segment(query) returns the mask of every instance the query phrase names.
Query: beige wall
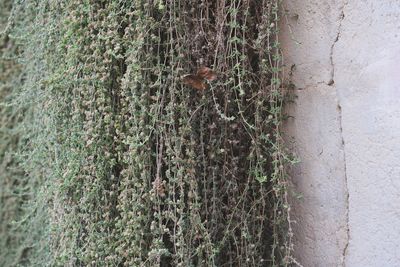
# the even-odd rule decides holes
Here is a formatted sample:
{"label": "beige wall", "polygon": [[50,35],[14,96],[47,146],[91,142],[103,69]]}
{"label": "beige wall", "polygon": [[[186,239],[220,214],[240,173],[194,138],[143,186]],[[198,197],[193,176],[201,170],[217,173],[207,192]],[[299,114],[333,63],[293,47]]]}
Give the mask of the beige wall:
{"label": "beige wall", "polygon": [[360,0],[356,1],[322,0],[284,0],[283,4],[287,14],[283,21],[281,39],[287,72],[295,64],[291,78],[296,88],[295,92],[298,97],[295,104],[289,105],[288,110],[294,118],[286,123],[287,140],[293,140],[294,150],[302,162],[292,169],[292,179],[295,190],[303,195],[303,200],[293,201],[295,221],[294,228],[296,240],[295,256],[305,266],[334,266],[369,267],[400,266],[400,0]]}

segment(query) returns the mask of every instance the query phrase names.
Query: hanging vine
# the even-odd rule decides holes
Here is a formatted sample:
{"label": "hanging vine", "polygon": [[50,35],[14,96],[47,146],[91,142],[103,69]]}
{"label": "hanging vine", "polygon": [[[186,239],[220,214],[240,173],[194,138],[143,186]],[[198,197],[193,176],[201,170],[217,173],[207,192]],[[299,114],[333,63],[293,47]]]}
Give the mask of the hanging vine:
{"label": "hanging vine", "polygon": [[[24,252],[18,255],[14,264],[47,266],[288,266],[292,261],[287,177],[284,166],[292,161],[285,152],[281,135],[284,96],[281,79],[281,57],[279,39],[279,0],[201,0],[167,0],[95,1],[91,0],[49,1],[29,0],[7,4],[9,20],[0,22],[7,28],[2,35],[2,44],[8,44],[12,39],[13,54],[21,65],[14,92],[5,91],[11,100],[2,96],[1,101],[14,110],[23,111],[21,118],[10,125],[3,122],[1,126],[10,129],[18,126],[20,138],[14,165],[25,174],[26,183],[16,185],[29,191],[29,197],[15,195],[16,201],[24,206],[20,216],[8,216],[15,221],[12,233],[25,232],[27,237],[19,239],[13,246]],[[203,65],[215,71],[216,79],[203,80],[205,90],[198,90],[184,83],[182,77],[186,74],[195,73]],[[2,176],[0,183],[9,183]]]}

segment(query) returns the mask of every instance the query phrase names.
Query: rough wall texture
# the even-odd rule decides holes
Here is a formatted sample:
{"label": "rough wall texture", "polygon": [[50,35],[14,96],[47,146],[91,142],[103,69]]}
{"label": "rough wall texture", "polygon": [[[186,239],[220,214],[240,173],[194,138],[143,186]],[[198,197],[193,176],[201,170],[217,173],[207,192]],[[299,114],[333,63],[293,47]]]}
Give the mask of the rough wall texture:
{"label": "rough wall texture", "polygon": [[287,68],[292,70],[292,80],[296,87],[297,101],[288,110],[295,118],[287,123],[286,130],[294,140],[295,150],[302,162],[293,169],[293,183],[296,191],[302,193],[303,199],[294,203],[296,247],[296,257],[305,266],[349,266],[353,267],[376,266],[400,266],[400,204],[398,200],[400,195],[400,91],[400,2],[396,0],[377,1],[373,0],[354,1],[332,0],[286,0],[283,5],[288,14],[282,26],[282,41]]}

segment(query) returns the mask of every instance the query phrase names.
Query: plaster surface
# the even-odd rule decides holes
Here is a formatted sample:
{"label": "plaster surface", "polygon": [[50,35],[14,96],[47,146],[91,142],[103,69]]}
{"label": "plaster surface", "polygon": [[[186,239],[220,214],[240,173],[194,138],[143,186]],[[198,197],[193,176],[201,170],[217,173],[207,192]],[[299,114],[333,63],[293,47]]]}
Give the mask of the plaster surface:
{"label": "plaster surface", "polygon": [[286,68],[295,87],[296,102],[288,107],[288,111],[294,118],[286,123],[287,140],[293,140],[294,150],[302,162],[291,170],[294,189],[303,195],[302,200],[293,200],[293,209],[295,240],[295,257],[304,266],[349,266],[353,267],[376,266],[400,266],[400,164],[398,160],[400,156],[400,2],[396,0],[375,1],[371,0],[355,1],[333,0],[287,0],[282,3],[286,14],[281,27],[281,39]]}

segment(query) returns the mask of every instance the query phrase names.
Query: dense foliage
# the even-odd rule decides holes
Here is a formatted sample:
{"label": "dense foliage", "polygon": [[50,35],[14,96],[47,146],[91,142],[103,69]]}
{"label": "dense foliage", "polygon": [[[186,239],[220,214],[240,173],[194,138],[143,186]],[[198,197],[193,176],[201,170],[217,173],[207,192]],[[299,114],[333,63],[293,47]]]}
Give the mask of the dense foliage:
{"label": "dense foliage", "polygon": [[[56,1],[36,0],[17,1],[1,0],[0,5],[0,132],[0,266],[49,266],[288,266],[291,261],[291,237],[285,164],[290,159],[283,150],[280,129],[282,114],[281,58],[278,39],[278,0],[187,0],[151,0],[103,1],[81,0]],[[208,66],[218,73],[218,78],[203,92],[182,84],[182,75],[195,72],[199,66]]]}

